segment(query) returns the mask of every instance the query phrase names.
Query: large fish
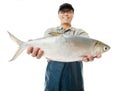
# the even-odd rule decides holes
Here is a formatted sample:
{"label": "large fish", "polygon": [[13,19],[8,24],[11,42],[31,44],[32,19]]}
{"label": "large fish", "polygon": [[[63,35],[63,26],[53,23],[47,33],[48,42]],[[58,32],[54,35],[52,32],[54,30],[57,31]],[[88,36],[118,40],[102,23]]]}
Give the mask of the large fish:
{"label": "large fish", "polygon": [[[85,56],[92,55],[94,58],[97,54],[101,54],[108,51],[111,48],[108,45],[100,41],[93,39],[84,37],[69,35],[61,34],[52,32],[51,35],[55,35],[53,36],[45,37],[37,39],[30,41],[24,42],[20,40],[13,35],[9,32],[8,32],[12,40],[14,40],[19,46],[18,50],[17,51],[10,61],[11,61],[17,58],[23,51],[24,50],[30,46],[37,47],[41,48],[44,52],[44,54],[43,55],[48,58],[49,58],[54,61],[67,62],[79,61],[83,59],[81,58]],[[56,35],[57,34],[59,35]]]}

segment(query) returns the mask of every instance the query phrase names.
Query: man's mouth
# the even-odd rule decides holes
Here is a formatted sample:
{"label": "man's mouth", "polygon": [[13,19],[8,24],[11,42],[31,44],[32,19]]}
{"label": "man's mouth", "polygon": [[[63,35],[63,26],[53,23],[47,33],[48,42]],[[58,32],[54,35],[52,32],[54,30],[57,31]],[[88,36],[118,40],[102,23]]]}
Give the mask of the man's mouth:
{"label": "man's mouth", "polygon": [[64,20],[68,20],[70,18],[67,17],[63,17]]}

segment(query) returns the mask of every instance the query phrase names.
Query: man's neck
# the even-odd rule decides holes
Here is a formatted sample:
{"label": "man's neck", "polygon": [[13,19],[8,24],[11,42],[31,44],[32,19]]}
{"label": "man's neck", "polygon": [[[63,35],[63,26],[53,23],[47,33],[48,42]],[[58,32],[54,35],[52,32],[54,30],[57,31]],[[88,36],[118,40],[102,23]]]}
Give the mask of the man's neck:
{"label": "man's neck", "polygon": [[64,30],[68,30],[71,26],[71,24],[61,24],[61,25]]}

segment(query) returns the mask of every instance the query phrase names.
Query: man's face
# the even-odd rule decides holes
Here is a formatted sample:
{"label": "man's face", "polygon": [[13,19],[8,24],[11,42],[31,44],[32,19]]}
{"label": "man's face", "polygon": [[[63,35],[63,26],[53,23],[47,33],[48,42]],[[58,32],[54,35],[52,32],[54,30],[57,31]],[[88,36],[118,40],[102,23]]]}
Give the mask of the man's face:
{"label": "man's face", "polygon": [[66,9],[62,9],[64,10],[59,11],[58,16],[62,24],[71,24],[71,23],[74,13],[72,10]]}

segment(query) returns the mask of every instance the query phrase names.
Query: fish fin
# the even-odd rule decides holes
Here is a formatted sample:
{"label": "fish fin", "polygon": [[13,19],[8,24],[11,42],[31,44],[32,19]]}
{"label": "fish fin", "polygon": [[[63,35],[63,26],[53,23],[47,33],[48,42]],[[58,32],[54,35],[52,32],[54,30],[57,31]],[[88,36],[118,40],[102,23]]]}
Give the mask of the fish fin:
{"label": "fish fin", "polygon": [[23,45],[25,43],[14,36],[14,35],[9,32],[8,33],[9,35],[12,40],[16,42],[19,46],[18,50],[16,52],[10,61],[14,60],[15,59],[24,51],[26,47]]}
{"label": "fish fin", "polygon": [[25,48],[21,47],[19,47],[19,48],[16,52],[12,58],[13,59],[8,60],[10,61],[13,61],[14,60],[23,52]]}
{"label": "fish fin", "polygon": [[12,34],[9,32],[8,33],[11,39],[17,43],[19,45],[23,44],[23,41],[22,41],[17,38]]}
{"label": "fish fin", "polygon": [[50,32],[49,34],[53,36],[57,36],[62,34],[64,33],[56,32]]}

